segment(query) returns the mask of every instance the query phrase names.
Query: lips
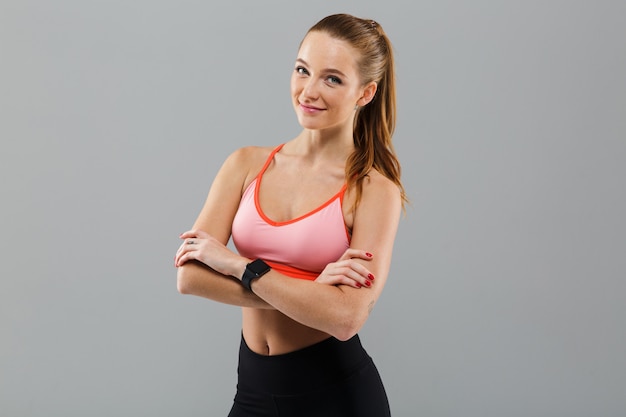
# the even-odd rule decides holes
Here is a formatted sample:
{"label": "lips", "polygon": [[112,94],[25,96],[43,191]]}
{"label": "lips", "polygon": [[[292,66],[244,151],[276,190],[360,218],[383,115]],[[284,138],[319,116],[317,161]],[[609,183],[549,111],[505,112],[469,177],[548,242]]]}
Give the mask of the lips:
{"label": "lips", "polygon": [[314,114],[322,111],[326,109],[315,107],[316,106],[307,105],[300,103],[299,104],[299,105],[303,112],[307,113],[308,114]]}

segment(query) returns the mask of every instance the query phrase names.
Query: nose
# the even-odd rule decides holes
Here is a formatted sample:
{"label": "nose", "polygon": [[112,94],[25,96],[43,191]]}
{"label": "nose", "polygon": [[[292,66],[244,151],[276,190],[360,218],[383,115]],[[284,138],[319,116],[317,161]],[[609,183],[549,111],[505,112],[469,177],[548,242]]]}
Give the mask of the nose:
{"label": "nose", "polygon": [[313,77],[312,77],[307,79],[303,88],[302,92],[302,96],[306,99],[310,100],[314,100],[318,98],[319,94],[318,86],[315,79],[314,81]]}

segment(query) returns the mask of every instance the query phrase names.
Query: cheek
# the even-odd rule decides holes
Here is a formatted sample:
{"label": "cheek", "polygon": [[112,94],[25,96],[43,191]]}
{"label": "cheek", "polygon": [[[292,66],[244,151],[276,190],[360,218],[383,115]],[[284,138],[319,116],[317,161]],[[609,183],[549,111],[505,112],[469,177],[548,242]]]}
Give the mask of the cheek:
{"label": "cheek", "polygon": [[298,94],[300,90],[298,81],[297,77],[293,76],[292,75],[290,82],[290,91],[292,96]]}
{"label": "cheek", "polygon": [[339,95],[335,98],[335,102],[337,106],[341,107],[342,110],[347,111],[352,111],[356,103],[357,99],[356,97],[350,94],[341,94],[343,95]]}

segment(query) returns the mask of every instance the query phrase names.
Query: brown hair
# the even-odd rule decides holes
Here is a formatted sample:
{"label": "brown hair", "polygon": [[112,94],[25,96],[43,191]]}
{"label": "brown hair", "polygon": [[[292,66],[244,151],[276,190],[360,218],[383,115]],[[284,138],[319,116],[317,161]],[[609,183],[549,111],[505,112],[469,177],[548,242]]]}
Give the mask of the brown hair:
{"label": "brown hair", "polygon": [[363,180],[373,168],[392,181],[400,188],[403,204],[407,201],[406,193],[400,179],[401,175],[401,168],[392,143],[392,137],[396,122],[396,99],[394,61],[391,43],[380,25],[373,20],[362,19],[348,14],[336,14],[325,17],[308,30],[323,32],[334,38],[346,41],[361,54],[358,66],[363,85],[373,81],[377,82],[377,90],[372,101],[363,107],[359,107],[355,120],[353,134],[355,149],[346,162],[346,179],[349,186],[356,185],[356,207],[361,197]]}

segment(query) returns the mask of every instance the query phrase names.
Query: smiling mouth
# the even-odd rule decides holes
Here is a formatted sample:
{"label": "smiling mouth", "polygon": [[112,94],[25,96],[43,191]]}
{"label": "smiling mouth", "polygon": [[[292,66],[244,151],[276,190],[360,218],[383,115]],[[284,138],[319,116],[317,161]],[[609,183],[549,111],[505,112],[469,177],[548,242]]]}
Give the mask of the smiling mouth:
{"label": "smiling mouth", "polygon": [[309,113],[317,112],[325,110],[325,109],[307,105],[300,103],[299,104],[300,108],[306,112],[311,112]]}

